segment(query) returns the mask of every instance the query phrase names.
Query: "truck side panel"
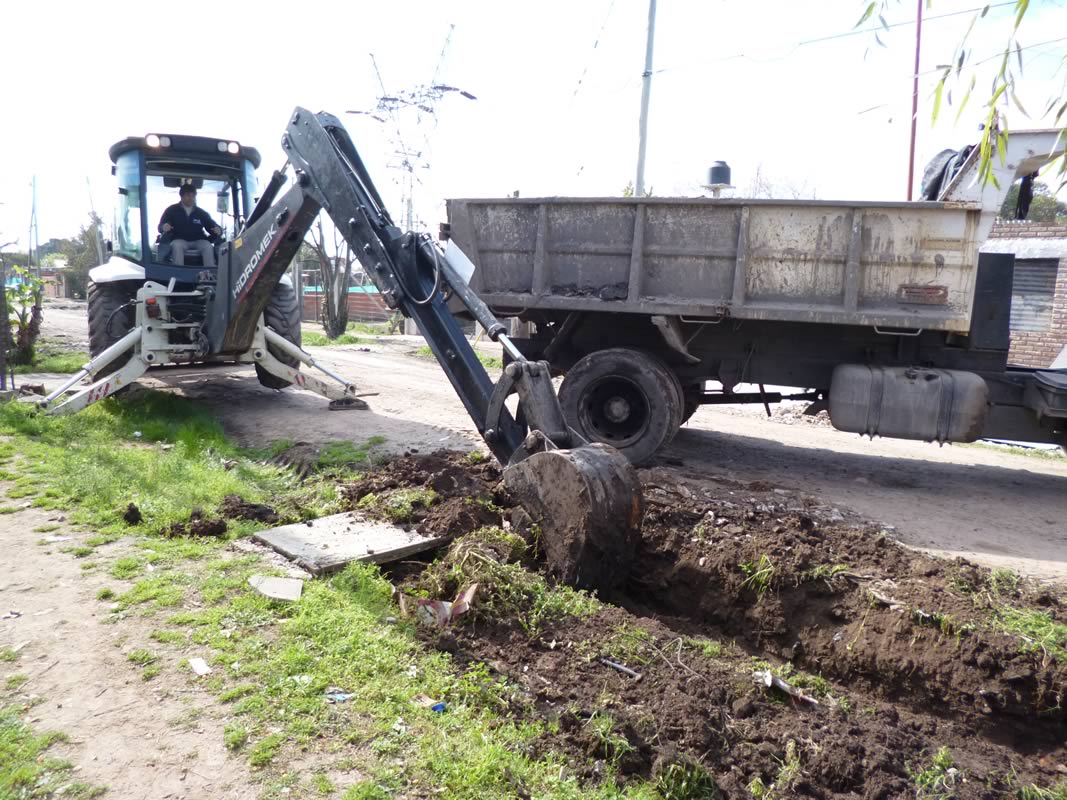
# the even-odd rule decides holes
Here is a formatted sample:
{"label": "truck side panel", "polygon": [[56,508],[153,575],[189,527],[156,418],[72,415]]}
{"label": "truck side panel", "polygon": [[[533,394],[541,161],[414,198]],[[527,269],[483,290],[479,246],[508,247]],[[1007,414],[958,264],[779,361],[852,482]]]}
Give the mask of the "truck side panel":
{"label": "truck side panel", "polygon": [[502,312],[525,309],[605,311],[697,317],[728,317],[966,332],[970,326],[978,248],[991,223],[973,203],[861,203],[653,198],[629,199],[544,198],[544,199],[449,200],[451,236],[477,266],[473,286],[490,306]]}

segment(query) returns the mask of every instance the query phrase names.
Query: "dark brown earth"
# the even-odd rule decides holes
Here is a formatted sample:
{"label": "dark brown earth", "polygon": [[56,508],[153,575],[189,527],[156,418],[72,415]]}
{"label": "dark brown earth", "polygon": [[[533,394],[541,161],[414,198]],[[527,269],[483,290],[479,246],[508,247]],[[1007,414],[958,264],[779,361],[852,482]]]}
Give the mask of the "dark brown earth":
{"label": "dark brown earth", "polygon": [[275,523],[279,520],[279,516],[275,509],[268,505],[249,502],[237,495],[227,495],[220,507],[220,514],[227,519],[238,519],[256,521],[271,524]]}
{"label": "dark brown earth", "polygon": [[124,521],[129,525],[137,525],[141,523],[143,516],[138,506],[131,501],[122,515]]}
{"label": "dark brown earth", "polygon": [[201,509],[195,509],[191,512],[189,522],[174,522],[162,532],[169,537],[216,537],[224,535],[228,528],[226,520],[221,518],[205,518]]}
{"label": "dark brown earth", "polygon": [[[594,616],[551,621],[533,631],[511,618],[475,614],[443,633],[427,632],[429,643],[452,654],[460,665],[484,664],[510,687],[505,710],[519,719],[537,718],[554,722],[537,747],[572,754],[583,780],[599,781],[605,763],[614,763],[622,781],[663,772],[664,765],[699,763],[726,797],[749,797],[752,780],[778,784],[773,797],[915,798],[917,776],[943,746],[954,760],[950,798],[1013,797],[1021,785],[1048,787],[1067,780],[1067,668],[1050,655],[997,628],[997,613],[1003,607],[1038,608],[1062,623],[1066,615],[1062,599],[1049,591],[967,563],[935,559],[901,547],[879,528],[828,515],[812,500],[765,484],[743,484],[642,471],[647,508],[641,543],[629,582]],[[461,455],[441,453],[402,458],[345,490],[354,502],[367,494],[431,485],[442,498],[418,514],[438,532],[459,537],[502,518],[457,513],[468,506],[510,508],[495,465],[473,465]],[[753,672],[769,669],[817,700],[816,706],[753,682]],[[606,659],[641,674],[640,681],[600,661]],[[419,585],[409,567],[393,578]],[[441,599],[450,599],[456,586],[441,584]],[[449,553],[462,552],[462,537]]]}

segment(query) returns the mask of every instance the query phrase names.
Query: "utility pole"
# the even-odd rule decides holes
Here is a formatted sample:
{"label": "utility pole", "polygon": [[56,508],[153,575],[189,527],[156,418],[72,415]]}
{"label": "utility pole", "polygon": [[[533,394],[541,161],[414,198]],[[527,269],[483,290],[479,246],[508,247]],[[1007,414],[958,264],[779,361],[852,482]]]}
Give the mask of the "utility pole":
{"label": "utility pole", "polygon": [[32,190],[31,215],[29,228],[28,249],[28,267],[34,270],[38,280],[41,280],[41,273],[39,259],[37,252],[39,248],[39,238],[37,238],[36,190],[36,176],[34,175],[32,181]]}
{"label": "utility pole", "polygon": [[908,173],[907,200],[912,202],[913,196],[914,167],[915,155],[917,119],[918,108],[919,78],[921,43],[921,34],[924,0],[917,0],[917,13],[916,42],[914,66],[911,128]]}
{"label": "utility pole", "polygon": [[644,176],[647,135],[648,113],[650,96],[653,60],[653,54],[656,8],[656,0],[649,0],[649,10],[646,49],[645,64],[643,75],[639,129],[639,143],[637,169],[634,195],[642,198],[645,194]]}
{"label": "utility pole", "polygon": [[97,265],[104,265],[104,252],[103,239],[95,209],[92,193],[90,179],[86,175],[86,181],[90,204],[91,213],[91,217],[94,233],[94,241],[97,257]]}

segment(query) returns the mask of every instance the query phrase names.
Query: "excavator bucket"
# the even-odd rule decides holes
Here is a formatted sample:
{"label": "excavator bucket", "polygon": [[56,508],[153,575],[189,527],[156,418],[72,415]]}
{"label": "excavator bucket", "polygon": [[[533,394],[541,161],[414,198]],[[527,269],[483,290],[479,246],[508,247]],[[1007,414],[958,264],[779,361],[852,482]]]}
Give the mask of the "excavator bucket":
{"label": "excavator bucket", "polygon": [[550,572],[564,582],[578,587],[605,591],[620,585],[628,575],[639,537],[644,505],[640,482],[635,469],[623,455],[613,448],[600,444],[593,444],[570,450],[553,450],[536,453],[504,471],[505,486],[540,528],[541,544]]}

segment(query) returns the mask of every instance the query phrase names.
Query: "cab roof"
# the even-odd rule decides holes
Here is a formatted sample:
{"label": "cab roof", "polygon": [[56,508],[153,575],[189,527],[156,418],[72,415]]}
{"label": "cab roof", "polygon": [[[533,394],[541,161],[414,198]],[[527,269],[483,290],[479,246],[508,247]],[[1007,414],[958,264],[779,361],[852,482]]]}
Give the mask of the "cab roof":
{"label": "cab roof", "polygon": [[[246,159],[256,168],[260,167],[261,157],[256,148],[242,145],[234,140],[217,138],[159,133],[136,137],[128,137],[112,145],[109,149],[109,155],[112,162],[117,163],[118,158],[123,154],[130,151],[139,150],[151,155],[169,155],[186,159],[204,158],[205,163],[216,164],[238,165],[241,161]],[[233,153],[229,145],[236,145],[237,152]]]}

